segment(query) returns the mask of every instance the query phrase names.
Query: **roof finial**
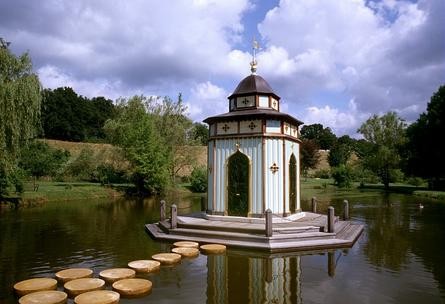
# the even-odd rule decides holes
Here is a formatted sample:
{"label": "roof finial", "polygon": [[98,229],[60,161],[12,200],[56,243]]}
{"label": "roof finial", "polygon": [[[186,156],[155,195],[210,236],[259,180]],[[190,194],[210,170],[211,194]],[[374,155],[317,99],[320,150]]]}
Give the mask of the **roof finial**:
{"label": "roof finial", "polygon": [[253,51],[253,55],[252,60],[250,63],[251,69],[252,74],[256,75],[257,65],[256,54],[256,50],[260,49],[259,48],[259,45],[254,36],[252,46]]}

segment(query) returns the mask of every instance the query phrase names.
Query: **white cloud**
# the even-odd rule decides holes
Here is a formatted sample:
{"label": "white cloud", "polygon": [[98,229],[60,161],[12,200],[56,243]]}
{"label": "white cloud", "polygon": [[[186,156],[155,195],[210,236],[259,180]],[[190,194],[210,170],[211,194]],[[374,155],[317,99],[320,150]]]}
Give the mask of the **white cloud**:
{"label": "white cloud", "polygon": [[[399,114],[408,115],[407,119],[412,119],[425,109],[426,103],[431,95],[444,80],[445,60],[445,18],[445,1],[421,0],[417,3],[402,1],[371,1],[351,0],[333,1],[325,0],[301,1],[281,0],[279,6],[269,11],[262,23],[259,24],[259,30],[267,44],[265,49],[259,57],[259,70],[264,69],[264,74],[271,75],[268,79],[274,84],[275,90],[283,92],[285,99],[299,102],[303,101],[303,105],[319,104],[320,100],[314,100],[313,93],[320,90],[324,90],[345,95],[355,100],[358,113],[377,113],[400,109]],[[326,115],[340,115],[340,111],[350,111],[339,104],[322,108],[314,107],[313,117],[322,109]]]}
{"label": "white cloud", "polygon": [[354,134],[360,126],[370,115],[368,114],[358,112],[354,100],[350,100],[348,104],[348,110],[342,111],[336,108],[332,108],[331,106],[327,105],[320,107],[311,106],[306,108],[303,115],[303,119],[306,125],[314,124],[319,123],[326,127],[330,127],[337,136],[345,134]]}
{"label": "white cloud", "polygon": [[210,113],[213,115],[228,112],[228,100],[227,98],[229,94],[222,88],[215,85],[208,81],[206,82],[200,83],[195,86],[191,89],[190,96],[185,103],[188,109],[189,114],[192,119],[196,121],[201,121],[207,117]]}

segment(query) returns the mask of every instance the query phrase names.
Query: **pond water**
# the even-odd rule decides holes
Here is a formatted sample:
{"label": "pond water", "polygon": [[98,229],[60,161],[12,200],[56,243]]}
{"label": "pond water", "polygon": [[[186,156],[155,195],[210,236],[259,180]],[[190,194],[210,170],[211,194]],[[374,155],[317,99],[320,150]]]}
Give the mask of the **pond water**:
{"label": "pond water", "polygon": [[[357,303],[445,303],[445,203],[422,200],[424,209],[417,208],[418,198],[396,194],[387,195],[377,192],[363,192],[347,198],[350,202],[352,220],[365,224],[365,230],[353,248],[320,252],[265,255],[258,252],[228,250],[226,255],[216,256],[201,255],[194,259],[183,260],[180,264],[173,267],[163,267],[159,273],[147,275],[154,285],[151,295],[137,299],[122,299],[120,303]],[[116,201],[101,200],[48,203],[42,206],[0,212],[0,303],[18,303],[11,290],[15,282],[32,277],[53,276],[55,272],[68,267],[91,267],[96,275],[102,270],[112,267],[125,267],[129,261],[148,258],[156,253],[169,251],[171,245],[154,241],[145,233],[143,224],[158,220],[158,199],[137,200],[120,199]],[[185,214],[200,210],[199,196],[180,198],[179,212]],[[330,202],[337,210],[341,210],[342,198],[326,197],[320,201],[320,209],[325,210]],[[309,201],[303,201],[303,210],[309,210]]]}

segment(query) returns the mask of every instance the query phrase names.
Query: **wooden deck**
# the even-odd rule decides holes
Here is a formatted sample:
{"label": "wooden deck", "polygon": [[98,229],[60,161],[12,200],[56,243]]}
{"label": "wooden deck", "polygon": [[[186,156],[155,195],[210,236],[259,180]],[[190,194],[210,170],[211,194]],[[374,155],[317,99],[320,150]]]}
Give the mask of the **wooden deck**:
{"label": "wooden deck", "polygon": [[300,216],[284,218],[279,217],[273,218],[273,234],[270,238],[266,236],[264,219],[259,219],[209,216],[204,213],[200,213],[177,217],[177,228],[171,229],[170,220],[145,225],[146,230],[153,239],[160,240],[172,241],[187,240],[202,243],[218,243],[237,248],[259,250],[270,252],[303,251],[336,248],[344,248],[351,247],[358,238],[363,230],[363,225],[351,223],[350,221],[342,221],[336,218],[333,234],[326,231],[327,216],[319,214],[304,212]]}

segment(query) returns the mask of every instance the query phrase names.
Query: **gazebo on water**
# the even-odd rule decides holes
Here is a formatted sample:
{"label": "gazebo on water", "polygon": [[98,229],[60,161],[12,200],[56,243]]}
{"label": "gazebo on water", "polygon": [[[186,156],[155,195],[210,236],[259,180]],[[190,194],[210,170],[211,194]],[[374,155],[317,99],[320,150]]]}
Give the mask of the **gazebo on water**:
{"label": "gazebo on water", "polygon": [[254,59],[251,64],[252,74],[243,79],[228,98],[229,112],[220,115],[209,117],[204,120],[209,126],[208,159],[208,188],[207,213],[213,215],[237,216],[246,217],[262,217],[267,209],[271,210],[274,215],[287,216],[300,211],[300,152],[299,127],[303,122],[285,113],[280,112],[280,98],[272,89],[265,79],[256,74],[256,64]]}

